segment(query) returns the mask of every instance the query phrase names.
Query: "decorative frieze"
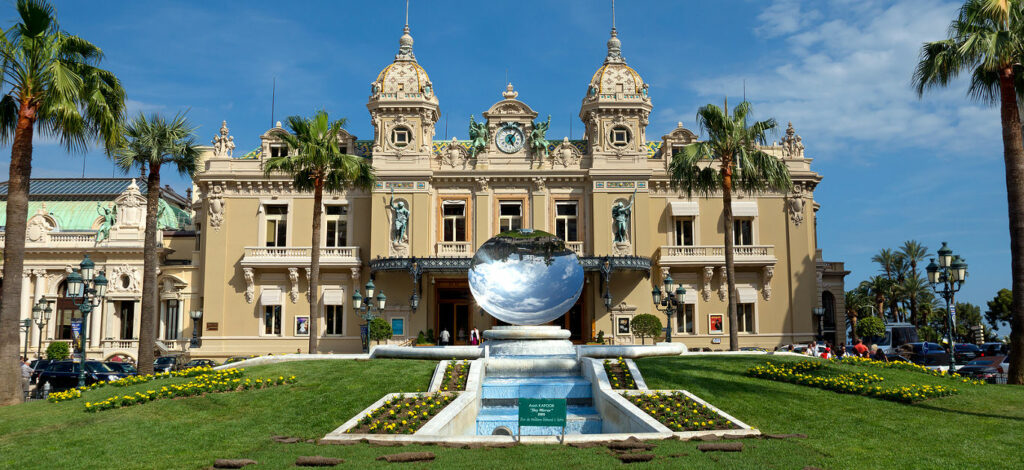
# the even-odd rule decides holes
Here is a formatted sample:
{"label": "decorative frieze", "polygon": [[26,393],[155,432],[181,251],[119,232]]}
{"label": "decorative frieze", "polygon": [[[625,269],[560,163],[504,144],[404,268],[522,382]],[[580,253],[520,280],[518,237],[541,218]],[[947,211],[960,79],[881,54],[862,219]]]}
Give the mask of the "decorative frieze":
{"label": "decorative frieze", "polygon": [[646,181],[594,181],[594,190],[604,192],[615,192],[640,191],[647,190],[648,186]]}

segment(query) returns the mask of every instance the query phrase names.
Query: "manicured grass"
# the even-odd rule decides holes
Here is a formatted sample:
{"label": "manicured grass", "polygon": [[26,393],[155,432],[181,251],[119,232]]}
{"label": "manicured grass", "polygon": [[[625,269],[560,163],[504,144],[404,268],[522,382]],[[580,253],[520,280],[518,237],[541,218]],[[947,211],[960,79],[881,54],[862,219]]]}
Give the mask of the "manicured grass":
{"label": "manicured grass", "polygon": [[[421,361],[377,360],[371,361],[309,361],[248,368],[247,377],[295,374],[300,382],[268,389],[153,402],[144,405],[92,414],[81,411],[85,400],[94,400],[93,395],[59,404],[37,402],[0,409],[0,468],[204,468],[216,458],[251,458],[261,463],[251,468],[286,468],[300,455],[321,455],[346,459],[345,466],[361,468],[385,465],[373,459],[382,454],[425,450],[438,454],[433,462],[399,466],[413,468],[607,468],[621,465],[605,448],[580,449],[558,446],[521,446],[505,449],[453,449],[434,446],[384,447],[273,443],[272,434],[318,439],[388,392],[426,390],[435,362]],[[651,468],[802,468],[808,465],[824,468],[1021,468],[1019,436],[1024,435],[1024,388],[992,385],[976,386],[956,384],[961,394],[909,405],[744,376],[748,368],[766,361],[768,356],[646,358],[636,361],[651,389],[686,389],[753,426],[770,433],[805,433],[809,439],[771,440],[745,440],[741,453],[700,453],[695,442],[661,441],[653,451],[658,457],[650,463],[632,465]],[[949,384],[949,380],[900,370],[878,370],[888,383]],[[121,389],[108,388],[97,391],[95,397],[147,389],[153,383]],[[867,372],[865,367],[838,366],[850,372]]]}

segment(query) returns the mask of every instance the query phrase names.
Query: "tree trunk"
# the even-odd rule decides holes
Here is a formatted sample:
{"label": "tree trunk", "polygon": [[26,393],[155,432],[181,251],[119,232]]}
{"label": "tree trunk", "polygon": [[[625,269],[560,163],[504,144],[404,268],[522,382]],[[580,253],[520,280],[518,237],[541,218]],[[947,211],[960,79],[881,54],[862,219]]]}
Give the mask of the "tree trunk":
{"label": "tree trunk", "polygon": [[308,354],[317,354],[317,337],[319,333],[319,324],[318,319],[320,311],[319,281],[320,273],[321,221],[322,216],[323,181],[316,181],[314,191],[314,203],[312,225],[311,258],[310,273],[308,281],[309,303],[310,308],[309,317],[309,331]]}
{"label": "tree trunk", "polygon": [[157,240],[159,203],[160,199],[160,165],[150,163],[147,181],[147,199],[144,251],[144,268],[141,305],[140,325],[138,343],[138,363],[137,367],[140,375],[153,374],[154,353],[157,329],[158,294],[159,290],[157,275],[160,247]]}
{"label": "tree trunk", "polygon": [[725,226],[725,256],[728,308],[729,328],[730,350],[735,351],[739,349],[738,340],[738,320],[735,293],[734,248],[734,240],[733,213],[731,205],[732,197],[732,162],[730,157],[726,156],[722,161],[723,169],[723,218]]}
{"label": "tree trunk", "polygon": [[21,101],[11,154],[6,212],[5,243],[3,253],[2,307],[0,307],[0,406],[22,403],[23,399],[20,364],[15,361],[19,351],[19,330],[18,322],[21,316],[23,260],[26,236],[29,183],[31,171],[33,128],[36,118],[36,107],[25,101]]}
{"label": "tree trunk", "polygon": [[1014,73],[1012,67],[1006,67],[1000,75],[1001,113],[1006,174],[1012,269],[1012,291],[1013,295],[1010,338],[1012,347],[1007,383],[1019,385],[1024,384],[1024,146],[1016,93],[1014,86]]}
{"label": "tree trunk", "polygon": [[855,345],[855,342],[859,339],[856,330],[857,323],[858,317],[856,312],[848,312],[848,317],[850,318],[851,328],[851,339]]}

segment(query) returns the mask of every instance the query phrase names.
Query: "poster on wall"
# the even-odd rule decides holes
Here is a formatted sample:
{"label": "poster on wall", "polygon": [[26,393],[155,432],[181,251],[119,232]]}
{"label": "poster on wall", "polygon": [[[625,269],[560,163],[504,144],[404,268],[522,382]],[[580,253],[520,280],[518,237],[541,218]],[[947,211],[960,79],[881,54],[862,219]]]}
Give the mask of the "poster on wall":
{"label": "poster on wall", "polygon": [[296,316],[295,321],[295,336],[309,336],[309,316]]}
{"label": "poster on wall", "polygon": [[618,334],[630,334],[630,317],[619,317],[618,320]]}
{"label": "poster on wall", "polygon": [[395,336],[404,336],[404,318],[391,318],[392,334]]}
{"label": "poster on wall", "polygon": [[723,334],[723,328],[724,318],[723,314],[709,314],[709,334]]}

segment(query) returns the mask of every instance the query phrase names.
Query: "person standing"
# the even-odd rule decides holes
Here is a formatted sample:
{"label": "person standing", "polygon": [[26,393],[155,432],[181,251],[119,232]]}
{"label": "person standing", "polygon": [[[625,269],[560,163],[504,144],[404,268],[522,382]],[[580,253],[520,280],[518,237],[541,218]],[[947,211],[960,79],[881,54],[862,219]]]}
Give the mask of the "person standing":
{"label": "person standing", "polygon": [[29,393],[30,383],[31,376],[33,371],[23,356],[19,362],[21,363],[22,386],[24,395],[27,399]]}
{"label": "person standing", "polygon": [[858,339],[855,343],[854,350],[858,356],[864,358],[868,357],[868,348],[863,344],[862,340]]}
{"label": "person standing", "polygon": [[447,345],[449,344],[450,340],[450,334],[447,330],[446,328],[441,330],[441,332],[439,336],[439,341],[442,346]]}

